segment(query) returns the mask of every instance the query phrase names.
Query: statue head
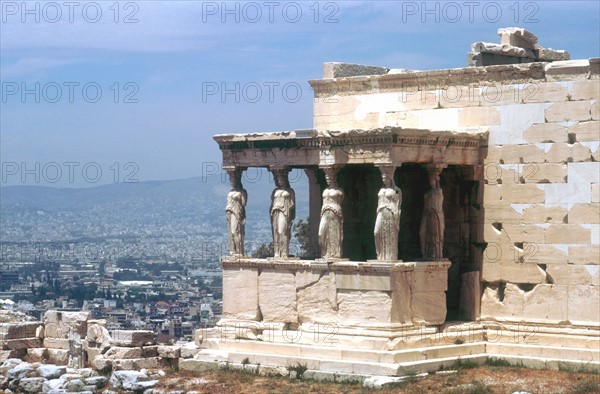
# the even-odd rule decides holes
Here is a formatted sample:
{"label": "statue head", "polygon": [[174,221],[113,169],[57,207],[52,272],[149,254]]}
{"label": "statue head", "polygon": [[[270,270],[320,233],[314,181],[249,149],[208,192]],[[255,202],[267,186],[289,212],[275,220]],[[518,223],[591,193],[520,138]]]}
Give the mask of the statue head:
{"label": "statue head", "polygon": [[428,170],[429,178],[429,184],[432,189],[440,187],[440,177],[442,170],[448,166],[444,163],[432,163],[434,164],[429,164],[424,167]]}
{"label": "statue head", "polygon": [[392,188],[395,186],[394,181],[394,172],[395,168],[392,166],[380,166],[379,168],[381,173],[381,177],[383,184],[384,188]]}
{"label": "statue head", "polygon": [[231,170],[227,170],[229,176],[230,184],[232,189],[238,189],[242,187],[241,183],[241,179],[242,171],[240,168],[236,168]]}
{"label": "statue head", "polygon": [[277,188],[288,188],[289,186],[287,176],[288,169],[275,169],[277,170],[273,170],[273,174],[275,183]]}
{"label": "statue head", "polygon": [[440,177],[440,173],[439,171],[435,171],[431,173],[430,174],[429,179],[429,183],[431,188],[437,188],[439,187]]}
{"label": "statue head", "polygon": [[332,167],[324,167],[323,170],[325,174],[325,178],[327,183],[327,185],[331,187],[336,185],[337,179],[337,169],[336,169]]}
{"label": "statue head", "polygon": [[438,176],[436,180],[436,176],[430,176],[429,180],[429,184],[431,188],[436,188],[438,184],[439,178]]}

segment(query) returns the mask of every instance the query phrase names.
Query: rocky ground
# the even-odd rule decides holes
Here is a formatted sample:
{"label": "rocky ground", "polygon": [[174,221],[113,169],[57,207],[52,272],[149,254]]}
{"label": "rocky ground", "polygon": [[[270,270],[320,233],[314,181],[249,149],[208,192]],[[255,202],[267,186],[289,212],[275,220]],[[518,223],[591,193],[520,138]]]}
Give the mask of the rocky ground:
{"label": "rocky ground", "polygon": [[579,370],[537,370],[511,366],[505,360],[490,358],[482,367],[467,361],[457,361],[450,369],[428,374],[412,375],[401,377],[351,375],[311,370],[300,364],[277,367],[250,363],[248,358],[234,364],[217,351],[204,351],[193,342],[169,346],[157,344],[153,332],[140,330],[115,330],[109,332],[102,321],[89,319],[88,313],[50,310],[45,313],[43,321],[19,321],[18,316],[4,316],[11,321],[0,323],[0,393],[76,393],[103,394],[126,393],[140,394],[245,393],[251,394],[284,393],[408,393],[464,394],[525,393],[600,393],[600,375],[582,372],[589,366],[582,364]]}
{"label": "rocky ground", "polygon": [[3,378],[0,384],[0,388],[6,393],[101,393],[109,394],[114,392],[149,393],[154,393],[153,389],[166,374],[163,370],[151,371],[143,370],[139,371],[127,370],[114,371],[106,377],[89,368],[76,369],[51,364],[35,363],[26,362],[19,359],[8,359],[0,367],[0,373]]}
{"label": "rocky ground", "polygon": [[0,388],[5,393],[104,393],[183,394],[208,393],[212,394],[315,393],[366,393],[375,392],[383,394],[396,393],[488,394],[501,393],[541,393],[580,394],[600,392],[600,375],[565,371],[533,370],[524,368],[488,365],[480,367],[461,365],[458,369],[430,374],[410,376],[403,378],[381,378],[368,380],[361,384],[322,383],[300,378],[262,376],[249,370],[221,370],[197,374],[193,373],[157,370],[122,370],[103,375],[89,368],[76,369],[49,364],[25,362],[19,359],[8,359],[0,367]]}
{"label": "rocky ground", "polygon": [[[456,370],[422,376],[409,377],[399,382],[385,384],[379,389],[365,387],[365,383],[355,384],[322,383],[308,380],[279,377],[266,377],[242,371],[218,371],[206,373],[199,376],[185,373],[169,375],[161,378],[155,388],[156,392],[173,393],[189,393],[190,391],[198,393],[223,394],[229,393],[250,394],[284,393],[288,394],[321,393],[333,394],[352,393],[373,393],[384,394],[399,393],[422,394],[430,393],[443,394],[503,394],[507,393],[534,394],[571,394],[600,393],[600,375],[562,371],[536,370],[515,367],[493,366],[488,365],[480,367],[463,366]],[[376,385],[373,380],[366,384]]]}

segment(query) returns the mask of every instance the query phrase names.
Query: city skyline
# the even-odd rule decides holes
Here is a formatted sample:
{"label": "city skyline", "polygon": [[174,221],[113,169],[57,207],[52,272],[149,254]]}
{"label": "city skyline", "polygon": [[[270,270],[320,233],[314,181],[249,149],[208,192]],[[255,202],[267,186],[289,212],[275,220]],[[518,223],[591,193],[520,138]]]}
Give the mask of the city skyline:
{"label": "city skyline", "polygon": [[[27,3],[2,1],[0,77],[2,81],[0,152],[3,186],[24,184],[59,187],[86,187],[115,182],[178,179],[203,176],[207,165],[220,165],[219,150],[211,136],[220,133],[312,129],[313,93],[307,81],[320,78],[322,63],[332,61],[367,64],[396,68],[425,70],[463,67],[473,39],[496,42],[498,27],[522,26],[539,36],[541,46],[569,50],[572,59],[597,57],[600,40],[597,2],[428,2],[333,2],[137,2]],[[564,19],[565,6],[573,17]]]}

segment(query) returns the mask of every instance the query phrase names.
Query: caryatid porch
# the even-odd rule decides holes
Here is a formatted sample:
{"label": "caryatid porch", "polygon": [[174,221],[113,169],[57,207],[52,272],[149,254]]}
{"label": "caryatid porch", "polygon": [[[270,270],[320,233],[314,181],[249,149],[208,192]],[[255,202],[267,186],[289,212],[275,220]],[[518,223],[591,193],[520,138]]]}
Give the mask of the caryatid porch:
{"label": "caryatid porch", "polygon": [[[299,329],[308,324],[326,324],[349,329],[356,327],[388,331],[416,323],[430,325],[440,324],[446,321],[449,257],[457,258],[462,269],[476,271],[479,263],[476,249],[477,215],[464,211],[478,204],[482,161],[487,135],[393,128],[382,129],[329,132],[310,130],[270,133],[218,135],[214,137],[223,152],[223,167],[230,175],[232,189],[228,196],[227,211],[230,241],[230,255],[223,258],[223,324],[230,321],[257,324],[277,324],[288,329]],[[241,174],[247,167],[266,167],[273,174],[276,186],[273,192],[270,212],[273,232],[274,258],[261,259],[244,256],[244,233],[246,192],[241,183]],[[309,180],[309,220],[311,247],[304,259],[290,255],[291,224],[295,217],[295,194],[288,181],[288,172],[294,168],[304,168]],[[448,215],[444,207],[462,206],[465,197],[469,204]]]}

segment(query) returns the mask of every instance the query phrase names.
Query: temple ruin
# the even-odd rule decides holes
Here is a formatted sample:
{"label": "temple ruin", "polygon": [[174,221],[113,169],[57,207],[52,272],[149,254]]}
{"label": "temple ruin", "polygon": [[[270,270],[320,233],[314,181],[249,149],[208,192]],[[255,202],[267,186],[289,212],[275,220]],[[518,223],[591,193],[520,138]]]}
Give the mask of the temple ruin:
{"label": "temple ruin", "polygon": [[[223,259],[223,317],[214,332],[198,332],[198,344],[213,350],[232,361],[246,357],[253,363],[280,365],[306,363],[311,370],[339,373],[396,375],[411,369],[430,370],[460,357],[478,360],[494,356],[531,365],[555,366],[557,362],[583,363],[599,368],[600,302],[598,267],[600,263],[599,133],[598,110],[600,59],[570,60],[568,52],[539,47],[536,36],[522,28],[499,29],[502,44],[474,43],[468,58],[469,68],[447,70],[415,71],[326,62],[322,79],[309,81],[315,93],[314,129],[272,133],[220,134],[214,137],[223,154],[223,167],[233,180],[227,210],[231,249]],[[270,213],[275,257],[258,259],[246,256],[243,242],[246,194],[240,176],[248,167],[262,167],[271,172],[275,182]],[[294,256],[289,250],[296,203],[287,175],[291,169],[303,169],[309,181],[309,214],[310,246],[307,257]]]}
{"label": "temple ruin", "polygon": [[[104,320],[93,320],[88,312],[47,311],[42,322],[0,323],[0,355],[6,375],[0,387],[35,392],[39,389],[97,390],[109,383],[104,374],[111,373],[110,385],[137,392],[154,387],[160,374],[125,370],[169,368],[198,372],[220,368],[238,368],[258,373],[287,375],[303,369],[305,378],[345,382],[436,371],[462,361],[482,363],[491,358],[535,368],[600,371],[600,58],[569,60],[569,53],[540,47],[534,34],[519,28],[500,29],[501,44],[474,43],[466,68],[426,71],[415,71],[326,62],[322,79],[309,81],[315,93],[314,129],[275,133],[219,134],[214,137],[223,155],[223,167],[230,175],[231,189],[224,202],[230,253],[223,257],[223,316],[217,326],[196,331],[194,344],[158,346],[151,331],[108,330]],[[275,182],[269,212],[273,237],[273,257],[251,258],[245,248],[246,202],[251,197],[244,188],[242,173],[250,167],[268,168]],[[302,169],[308,175],[310,248],[302,257],[289,247],[298,203],[288,176],[291,169]],[[63,364],[78,370],[77,380],[66,369],[39,363]],[[34,368],[33,361],[39,377],[26,377]]]}

